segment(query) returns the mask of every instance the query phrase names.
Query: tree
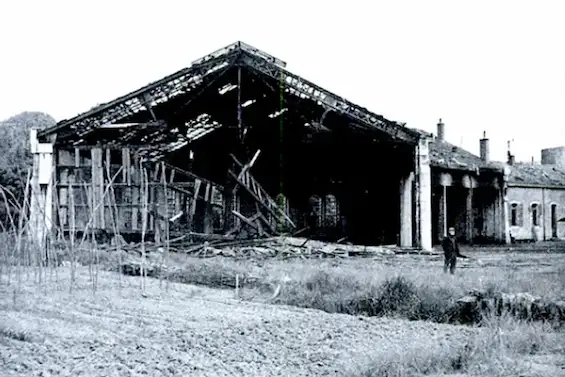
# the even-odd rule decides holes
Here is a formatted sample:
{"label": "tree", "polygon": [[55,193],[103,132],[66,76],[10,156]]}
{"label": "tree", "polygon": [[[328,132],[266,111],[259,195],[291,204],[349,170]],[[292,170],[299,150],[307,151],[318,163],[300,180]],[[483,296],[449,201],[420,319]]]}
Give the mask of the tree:
{"label": "tree", "polygon": [[[24,112],[0,122],[0,184],[12,192],[20,204],[23,203],[24,193],[28,169],[32,167],[33,159],[30,149],[29,133],[32,128],[42,129],[56,124],[55,119],[47,114],[39,112]],[[0,221],[5,221],[6,209],[3,203],[0,207]]]}

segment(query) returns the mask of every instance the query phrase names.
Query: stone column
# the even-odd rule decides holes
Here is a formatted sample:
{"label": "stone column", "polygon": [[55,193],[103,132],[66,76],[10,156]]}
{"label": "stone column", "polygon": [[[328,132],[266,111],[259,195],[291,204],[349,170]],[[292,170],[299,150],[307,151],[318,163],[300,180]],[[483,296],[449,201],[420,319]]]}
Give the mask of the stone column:
{"label": "stone column", "polygon": [[413,219],[412,208],[413,203],[412,199],[412,195],[414,179],[414,173],[410,172],[407,176],[403,177],[400,182],[400,247],[413,247],[412,226]]}
{"label": "stone column", "polygon": [[416,149],[416,154],[418,191],[417,192],[418,196],[417,209],[418,207],[419,240],[419,244],[422,250],[428,251],[432,251],[432,246],[431,191],[431,173],[429,155],[429,139],[421,139]]}
{"label": "stone column", "polygon": [[452,178],[451,174],[447,173],[441,173],[440,178],[440,182],[441,190],[439,202],[438,230],[438,240],[442,240],[447,234],[448,225],[447,221],[447,187],[452,186]]}
{"label": "stone column", "polygon": [[30,185],[31,190],[30,207],[30,224],[28,236],[33,243],[40,247],[44,247],[53,226],[53,194],[52,190],[53,182],[53,145],[50,143],[39,143],[37,139],[37,130],[33,129],[30,132],[30,145],[33,156],[33,165]]}
{"label": "stone column", "polygon": [[503,183],[501,186],[501,192],[502,210],[503,210],[501,222],[502,228],[502,232],[504,236],[504,241],[507,245],[511,243],[510,232],[509,206],[507,194],[507,185],[510,173],[510,167],[506,166],[505,165],[503,179]]}
{"label": "stone column", "polygon": [[493,204],[492,215],[492,220],[488,223],[491,224],[492,222],[494,238],[498,242],[502,242],[504,238],[501,225],[502,213],[502,192],[499,183],[498,178],[495,178],[492,183],[494,190],[496,190],[496,196]]}
{"label": "stone column", "polygon": [[465,229],[466,231],[466,239],[468,243],[472,243],[474,235],[474,224],[473,201],[473,192],[477,185],[475,178],[469,175],[465,175],[463,178],[463,186],[467,189],[466,202],[466,217],[465,215],[466,223]]}
{"label": "stone column", "polygon": [[504,194],[502,201],[502,207],[503,211],[502,216],[502,232],[504,237],[503,241],[507,244],[511,244],[510,229],[509,208],[509,204],[507,196]]}

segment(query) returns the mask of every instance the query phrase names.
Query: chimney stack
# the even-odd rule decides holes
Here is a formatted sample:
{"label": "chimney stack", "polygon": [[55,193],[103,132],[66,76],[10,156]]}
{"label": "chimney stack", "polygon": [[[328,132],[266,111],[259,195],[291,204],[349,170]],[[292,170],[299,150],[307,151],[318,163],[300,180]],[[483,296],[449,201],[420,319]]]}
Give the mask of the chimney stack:
{"label": "chimney stack", "polygon": [[437,140],[440,141],[444,141],[445,135],[445,126],[440,117],[438,124],[437,125]]}
{"label": "chimney stack", "polygon": [[560,147],[548,148],[541,150],[541,163],[544,165],[555,165],[561,168],[565,168],[565,145]]}
{"label": "chimney stack", "polygon": [[508,141],[507,143],[508,147],[507,156],[508,158],[507,163],[510,165],[514,165],[515,161],[515,157],[511,152],[511,141]]}
{"label": "chimney stack", "polygon": [[480,141],[480,158],[487,164],[490,160],[489,140],[486,136],[486,131],[483,132],[483,137]]}

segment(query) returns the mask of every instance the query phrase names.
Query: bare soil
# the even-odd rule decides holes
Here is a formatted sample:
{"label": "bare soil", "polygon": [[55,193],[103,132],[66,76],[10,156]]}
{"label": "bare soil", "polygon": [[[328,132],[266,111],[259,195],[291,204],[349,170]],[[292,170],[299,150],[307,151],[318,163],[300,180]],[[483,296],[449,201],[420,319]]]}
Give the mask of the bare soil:
{"label": "bare soil", "polygon": [[[234,291],[163,282],[148,278],[144,295],[141,289],[141,279],[100,271],[95,293],[86,266],[78,269],[75,290],[69,294],[69,269],[61,266],[39,284],[30,269],[28,280],[23,276],[18,292],[14,295],[14,284],[8,287],[5,280],[0,283],[0,376],[242,376],[351,376],[370,359],[400,355],[410,350],[426,350],[441,345],[444,349],[459,348],[471,336],[485,330],[477,328],[389,318],[373,318],[327,313],[320,311],[235,299]],[[525,275],[525,280],[538,278],[552,281],[560,278],[565,255],[520,253],[499,253],[494,250],[464,250],[472,259],[460,263],[459,277],[467,285],[493,274],[521,273]],[[376,274],[378,266],[395,264],[400,274],[424,269],[441,271],[441,257],[397,256],[378,260],[355,259],[328,261],[265,261],[253,267],[278,275],[274,279],[299,273],[297,265],[331,264],[343,269],[343,273]],[[524,376],[565,376],[565,356],[560,349],[543,355],[522,356],[514,362],[524,366]]]}
{"label": "bare soil", "polygon": [[401,347],[413,343],[462,342],[473,330],[469,328],[382,318],[364,318],[289,307],[243,302],[232,298],[233,292],[170,283],[167,293],[157,280],[147,279],[146,297],[141,296],[140,278],[122,276],[122,289],[117,274],[101,272],[97,293],[93,294],[87,271],[83,269],[79,274],[78,288],[70,295],[68,291],[68,271],[59,271],[59,282],[45,282],[40,288],[31,281],[22,283],[22,291],[14,298],[13,292],[3,284],[0,290],[0,326],[25,334],[22,341],[0,334],[0,371],[3,376],[187,376],[340,376],[351,361],[370,354],[376,349],[385,350],[389,347]]}

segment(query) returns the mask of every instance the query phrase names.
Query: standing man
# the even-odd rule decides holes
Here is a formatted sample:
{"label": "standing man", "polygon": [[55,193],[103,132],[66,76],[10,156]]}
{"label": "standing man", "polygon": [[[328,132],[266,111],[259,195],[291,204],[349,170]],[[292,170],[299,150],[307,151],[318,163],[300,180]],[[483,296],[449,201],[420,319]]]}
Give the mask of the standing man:
{"label": "standing man", "polygon": [[444,253],[445,260],[444,265],[444,272],[447,272],[449,268],[449,270],[452,275],[454,274],[456,266],[457,257],[466,258],[468,257],[460,254],[458,242],[455,233],[455,228],[451,226],[448,230],[448,236],[444,238],[442,242],[442,246]]}

